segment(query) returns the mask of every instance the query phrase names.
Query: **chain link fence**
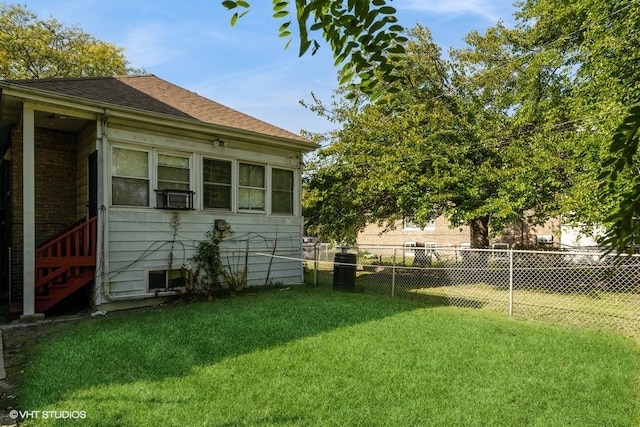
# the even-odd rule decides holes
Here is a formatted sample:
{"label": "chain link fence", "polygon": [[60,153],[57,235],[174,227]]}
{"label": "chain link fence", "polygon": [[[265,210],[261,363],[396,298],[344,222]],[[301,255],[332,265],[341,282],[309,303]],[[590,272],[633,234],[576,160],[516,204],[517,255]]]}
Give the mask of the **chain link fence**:
{"label": "chain link fence", "polygon": [[425,299],[432,303],[493,310],[518,318],[542,320],[629,332],[636,335],[640,332],[640,256],[604,256],[598,251],[577,252],[571,251],[524,251],[504,249],[485,250],[464,248],[359,246],[346,251],[356,260],[354,264],[335,263],[337,251],[322,245],[305,247],[306,264],[315,284],[321,286],[332,286],[334,270],[348,268],[355,269],[354,289],[391,295]]}

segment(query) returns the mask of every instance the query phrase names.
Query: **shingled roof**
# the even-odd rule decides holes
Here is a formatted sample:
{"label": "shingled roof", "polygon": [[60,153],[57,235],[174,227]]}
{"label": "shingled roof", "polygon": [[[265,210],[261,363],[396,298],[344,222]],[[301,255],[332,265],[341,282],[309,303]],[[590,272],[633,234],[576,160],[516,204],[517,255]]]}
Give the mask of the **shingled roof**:
{"label": "shingled roof", "polygon": [[181,119],[194,120],[199,122],[227,127],[302,142],[307,142],[312,146],[311,142],[302,137],[201,96],[162,79],[154,75],[129,76],[19,80],[6,81],[12,84],[54,94],[90,101],[94,101],[101,105],[105,104],[167,115]]}

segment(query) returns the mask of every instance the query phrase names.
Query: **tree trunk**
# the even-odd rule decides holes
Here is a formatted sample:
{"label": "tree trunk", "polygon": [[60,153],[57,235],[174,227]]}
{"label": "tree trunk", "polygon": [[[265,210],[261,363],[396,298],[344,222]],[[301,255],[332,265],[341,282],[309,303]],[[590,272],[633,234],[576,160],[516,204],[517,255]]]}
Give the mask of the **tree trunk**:
{"label": "tree trunk", "polygon": [[488,231],[489,216],[487,215],[477,218],[475,218],[469,222],[470,230],[470,240],[471,248],[489,248],[489,229]]}

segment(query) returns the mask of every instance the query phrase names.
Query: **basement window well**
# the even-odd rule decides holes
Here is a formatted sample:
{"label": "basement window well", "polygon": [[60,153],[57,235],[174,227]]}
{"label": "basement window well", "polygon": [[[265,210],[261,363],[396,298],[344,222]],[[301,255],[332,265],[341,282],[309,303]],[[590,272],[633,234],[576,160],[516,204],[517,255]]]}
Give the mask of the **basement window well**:
{"label": "basement window well", "polygon": [[187,271],[180,269],[165,270],[159,269],[157,270],[152,270],[148,271],[148,287],[149,291],[163,290],[166,289],[181,288],[186,285],[187,277]]}

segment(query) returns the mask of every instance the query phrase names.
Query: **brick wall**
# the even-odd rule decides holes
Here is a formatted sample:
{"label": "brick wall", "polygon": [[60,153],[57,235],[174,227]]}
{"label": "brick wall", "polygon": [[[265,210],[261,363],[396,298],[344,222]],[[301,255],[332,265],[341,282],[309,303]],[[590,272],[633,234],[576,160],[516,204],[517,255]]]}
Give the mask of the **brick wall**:
{"label": "brick wall", "polygon": [[[76,194],[77,164],[76,158],[77,154],[76,134],[36,128],[35,133],[35,211],[36,245],[43,243],[76,222],[77,214]],[[23,282],[23,258],[22,254],[23,238],[22,210],[23,206],[23,167],[22,130],[14,130],[11,135],[12,145],[12,250],[12,300],[17,301],[21,299]]]}
{"label": "brick wall", "polygon": [[[458,246],[462,243],[470,243],[470,231],[468,226],[449,228],[450,222],[444,217],[438,217],[431,226],[424,230],[404,230],[402,221],[397,221],[395,229],[383,232],[383,228],[370,224],[357,236],[357,244],[362,245],[402,246],[407,242],[431,242],[443,247],[452,246]],[[515,223],[505,228],[502,234],[491,239],[490,243],[501,242],[509,243],[510,245],[521,244],[527,245],[536,243],[536,236],[540,234],[553,235],[556,242],[559,234],[559,220],[550,220],[546,224],[535,227],[520,223]]]}

